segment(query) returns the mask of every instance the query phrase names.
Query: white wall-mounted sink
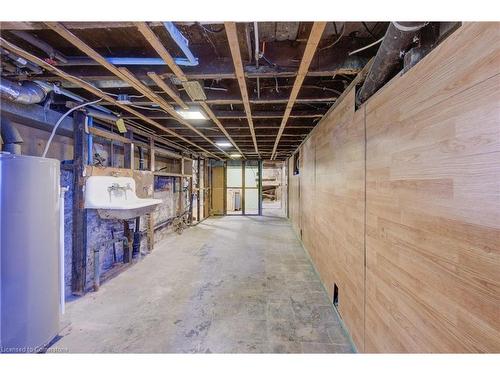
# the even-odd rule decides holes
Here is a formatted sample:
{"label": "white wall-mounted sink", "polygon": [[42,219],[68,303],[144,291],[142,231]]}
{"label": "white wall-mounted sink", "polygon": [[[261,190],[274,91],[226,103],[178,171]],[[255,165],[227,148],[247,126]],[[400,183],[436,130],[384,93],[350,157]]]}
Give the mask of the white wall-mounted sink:
{"label": "white wall-mounted sink", "polygon": [[157,199],[146,199],[138,198],[136,194],[136,185],[134,179],[130,177],[96,176],[91,176],[86,179],[85,198],[85,208],[90,209],[96,209],[100,217],[106,219],[119,219],[124,220],[147,214],[153,211],[163,200]]}

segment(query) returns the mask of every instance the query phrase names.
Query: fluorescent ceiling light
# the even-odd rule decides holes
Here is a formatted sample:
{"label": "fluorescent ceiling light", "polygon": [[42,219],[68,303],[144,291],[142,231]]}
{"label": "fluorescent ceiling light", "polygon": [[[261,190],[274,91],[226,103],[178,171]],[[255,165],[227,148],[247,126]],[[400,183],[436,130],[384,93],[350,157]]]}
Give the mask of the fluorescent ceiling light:
{"label": "fluorescent ceiling light", "polygon": [[230,142],[226,142],[222,141],[223,142],[216,142],[216,145],[223,148],[227,148],[232,146]]}
{"label": "fluorescent ceiling light", "polygon": [[229,155],[231,156],[229,157],[234,158],[241,158],[242,155],[238,153],[233,153]]}
{"label": "fluorescent ceiling light", "polygon": [[207,118],[203,112],[198,109],[182,110],[184,109],[177,109],[176,111],[183,119],[190,120],[207,120]]}

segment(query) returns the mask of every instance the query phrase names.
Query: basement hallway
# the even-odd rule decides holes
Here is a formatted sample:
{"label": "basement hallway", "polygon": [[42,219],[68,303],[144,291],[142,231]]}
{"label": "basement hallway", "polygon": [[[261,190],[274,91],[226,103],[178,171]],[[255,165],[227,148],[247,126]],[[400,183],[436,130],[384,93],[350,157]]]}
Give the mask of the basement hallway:
{"label": "basement hallway", "polygon": [[186,230],[182,236],[171,235],[158,245],[151,254],[122,274],[102,285],[100,290],[68,303],[60,339],[49,350],[74,353],[102,352],[211,353],[321,353],[354,352],[351,342],[341,324],[305,252],[286,219],[275,217],[226,217],[211,217],[196,226]]}

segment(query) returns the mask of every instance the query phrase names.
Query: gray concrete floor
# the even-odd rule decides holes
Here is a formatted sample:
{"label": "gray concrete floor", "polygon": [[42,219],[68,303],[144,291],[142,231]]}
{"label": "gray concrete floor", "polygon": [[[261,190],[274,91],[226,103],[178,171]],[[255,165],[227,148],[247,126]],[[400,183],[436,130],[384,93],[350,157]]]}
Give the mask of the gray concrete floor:
{"label": "gray concrete floor", "polygon": [[154,252],[125,272],[104,284],[98,292],[89,294],[68,304],[64,319],[69,323],[61,333],[63,337],[53,346],[64,351],[75,352],[100,352],[251,353],[321,353],[352,352],[353,349],[305,252],[286,219],[274,217],[221,217],[208,219],[180,235],[173,234],[156,247]]}
{"label": "gray concrete floor", "polygon": [[262,203],[262,215],[264,216],[275,217],[279,217],[284,218],[285,216],[285,210],[280,201],[270,201],[264,200]]}

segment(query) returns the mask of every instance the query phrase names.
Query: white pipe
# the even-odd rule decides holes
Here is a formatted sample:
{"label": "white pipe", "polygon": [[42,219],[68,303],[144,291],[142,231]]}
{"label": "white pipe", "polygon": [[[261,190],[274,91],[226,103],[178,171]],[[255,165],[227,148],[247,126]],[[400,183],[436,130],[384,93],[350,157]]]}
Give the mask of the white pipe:
{"label": "white pipe", "polygon": [[255,58],[256,66],[258,69],[259,65],[259,59],[260,55],[259,46],[259,39],[258,26],[258,22],[254,22],[254,26],[255,44]]}
{"label": "white pipe", "polygon": [[67,187],[61,187],[60,192],[60,246],[59,245],[60,251],[59,259],[60,269],[60,302],[61,314],[65,313],[65,259],[65,248],[64,244],[65,234],[64,232],[65,228],[65,219],[64,212],[65,198],[65,194],[69,188]]}

